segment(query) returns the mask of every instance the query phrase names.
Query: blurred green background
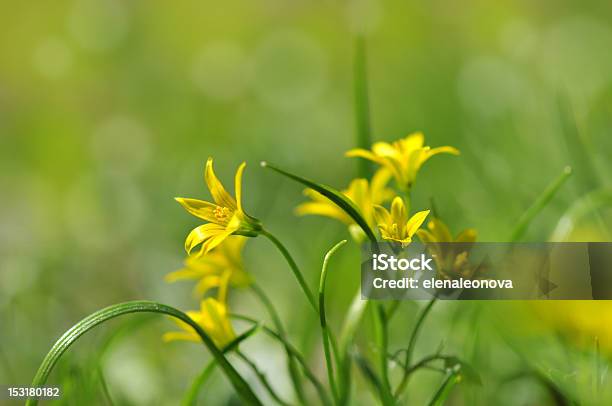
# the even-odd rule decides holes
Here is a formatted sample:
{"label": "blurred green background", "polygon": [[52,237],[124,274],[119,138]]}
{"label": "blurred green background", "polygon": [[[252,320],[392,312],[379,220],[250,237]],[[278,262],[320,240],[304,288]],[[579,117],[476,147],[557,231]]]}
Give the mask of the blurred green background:
{"label": "blurred green background", "polygon": [[[605,1],[354,1],[185,1],[172,3],[157,1],[78,0],[46,2],[3,2],[0,6],[0,346],[0,383],[26,385],[55,339],[82,317],[108,304],[135,299],[151,299],[189,310],[197,306],[189,284],[165,284],[162,276],[182,266],[184,235],[198,223],[175,203],[173,196],[209,198],[202,179],[205,159],[213,155],[218,174],[229,188],[237,165],[246,159],[244,198],[246,208],[286,243],[315,286],[324,251],[347,234],[344,226],[320,217],[295,218],[291,210],[302,200],[300,187],[258,166],[265,159],[308,177],[343,189],[355,175],[356,161],[342,157],[354,145],[353,36],[358,27],[367,33],[368,68],[373,138],[391,141],[415,131],[424,131],[428,146],[453,145],[462,151],[461,157],[437,156],[422,169],[414,193],[413,210],[426,209],[432,196],[451,229],[477,228],[482,241],[505,241],[522,213],[568,163],[575,174],[531,225],[524,240],[602,241],[609,239],[610,210],[603,209],[574,220],[566,214],[590,192],[612,186],[612,3]],[[441,303],[428,321],[416,353],[433,352],[442,340],[448,348],[477,366],[485,385],[460,387],[450,400],[455,404],[552,404],[551,390],[525,372],[536,368],[580,400],[593,399],[593,337],[600,336],[602,372],[612,348],[610,305],[570,304],[562,313],[591,315],[590,323],[555,321],[549,318],[554,303],[540,308],[518,304]],[[118,404],[174,404],[209,357],[205,350],[192,343],[162,344],[161,334],[175,326],[160,318],[134,325],[135,316],[100,327],[76,344],[53,377],[75,396],[72,404],[105,403],[93,370],[99,369]],[[285,263],[269,243],[259,238],[246,244],[246,266],[279,306],[295,343],[307,350],[317,372],[324,373],[316,326]],[[331,324],[337,327],[358,284],[358,248],[353,242],[340,253],[328,282]],[[244,345],[284,394],[289,388],[281,349],[262,336]],[[392,327],[392,346],[405,345],[417,308],[423,304],[406,303]],[[439,377],[428,371],[410,384],[410,398],[416,405],[429,399]],[[216,376],[201,395],[212,404],[226,404],[232,393],[222,376]],[[249,293],[232,292],[232,309],[261,318],[264,314]],[[373,396],[360,385],[356,402],[370,403]],[[115,330],[128,331],[106,346]],[[567,129],[574,119],[579,133]]]}

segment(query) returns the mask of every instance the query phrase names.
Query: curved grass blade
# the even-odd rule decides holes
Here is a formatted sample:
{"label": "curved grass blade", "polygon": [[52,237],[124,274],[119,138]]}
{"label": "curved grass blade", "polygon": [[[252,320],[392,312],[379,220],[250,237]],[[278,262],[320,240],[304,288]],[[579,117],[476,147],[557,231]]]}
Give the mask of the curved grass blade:
{"label": "curved grass blade", "polygon": [[342,326],[339,342],[339,352],[341,360],[339,367],[340,371],[339,376],[341,380],[339,385],[340,389],[340,398],[339,403],[342,405],[346,404],[350,395],[351,381],[352,355],[350,350],[350,346],[353,341],[356,331],[360,324],[364,314],[368,307],[370,301],[362,299],[360,290],[358,290],[352,301]]}
{"label": "curved grass blade", "polygon": [[[198,376],[194,380],[188,391],[184,397],[182,403],[183,406],[195,406],[197,403],[197,398],[201,388],[212,374],[216,366],[216,362],[213,358],[206,366]],[[222,349],[223,355],[237,348],[240,343],[250,337],[260,329],[261,324],[254,324],[253,326],[236,338]]]}
{"label": "curved grass blade", "polygon": [[323,345],[326,363],[328,378],[335,399],[338,400],[339,393],[334,373],[334,365],[330,348],[331,334],[330,330],[328,329],[325,310],[325,290],[327,273],[329,260],[335,252],[347,242],[347,240],[342,240],[331,248],[325,255],[320,276],[319,291],[318,290],[319,310],[319,316],[322,334]]}
{"label": "curved grass blade", "polygon": [[[262,324],[262,330],[290,350],[292,354],[301,366],[307,379],[310,381],[315,388],[321,400],[321,403],[326,406],[330,406],[331,402],[323,386],[309,367],[306,361],[300,352],[278,332]],[[247,316],[235,314],[231,314],[229,317],[254,324],[260,324],[257,320]]]}
{"label": "curved grass blade", "polygon": [[359,210],[352,201],[337,190],[327,185],[321,184],[288,172],[270,164],[263,160],[260,165],[265,168],[269,168],[274,171],[302,184],[307,187],[316,191],[329,199],[349,215],[364,232],[373,245],[377,246],[377,242],[376,237],[368,224],[363,217]]}
{"label": "curved grass blade", "polygon": [[[287,342],[287,334],[280,317],[268,295],[265,292],[258,284],[252,283],[250,286],[252,291],[266,309],[277,332],[283,339],[283,343]],[[296,394],[301,403],[306,403],[306,401],[301,378],[295,358],[286,344],[284,346],[285,352],[287,357],[288,369]]]}
{"label": "curved grass blade", "polygon": [[557,192],[572,174],[572,167],[566,166],[561,174],[551,183],[547,187],[535,201],[524,213],[520,218],[510,237],[509,241],[513,242],[517,241],[522,237],[532,221],[540,212],[550,202]]}
{"label": "curved grass blade", "polygon": [[[236,391],[247,404],[254,405],[262,405],[248,384],[228,361],[212,340],[200,326],[187,315],[179,310],[169,306],[149,301],[133,301],[113,305],[100,310],[88,316],[77,323],[58,339],[42,362],[30,386],[43,386],[54,367],[61,357],[72,344],[84,334],[101,323],[122,315],[141,312],[165,314],[183,321],[194,329],[222,369]],[[38,399],[30,398],[26,402],[26,406],[32,406],[38,404]]]}
{"label": "curved grass blade", "polygon": [[612,207],[612,189],[600,189],[587,194],[575,202],[566,212],[561,218],[554,230],[550,239],[552,241],[565,241],[575,226],[581,219],[590,214],[598,215],[600,209],[608,207]]}

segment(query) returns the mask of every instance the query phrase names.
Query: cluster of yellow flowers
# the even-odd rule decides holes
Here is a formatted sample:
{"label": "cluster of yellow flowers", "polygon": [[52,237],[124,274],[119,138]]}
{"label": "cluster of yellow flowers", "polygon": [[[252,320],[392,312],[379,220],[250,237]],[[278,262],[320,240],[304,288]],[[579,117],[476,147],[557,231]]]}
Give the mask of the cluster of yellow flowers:
{"label": "cluster of yellow flowers", "polygon": [[[242,208],[241,195],[242,174],[246,164],[242,163],[237,170],[235,178],[235,198],[230,195],[216,176],[213,169],[213,160],[209,157],[205,170],[205,181],[215,203],[196,199],[175,198],[190,214],[208,222],[193,229],[186,238],[185,249],[188,254],[184,268],[166,275],[166,281],[171,282],[179,280],[197,280],[194,293],[202,299],[199,310],[186,313],[204,329],[219,348],[223,348],[237,337],[229,320],[227,297],[228,285],[240,287],[250,284],[250,276],[246,273],[242,260],[242,250],[247,236],[254,236],[262,228],[259,221],[247,215]],[[181,339],[195,341],[199,341],[199,337],[192,328],[181,322],[176,322],[183,331],[165,333],[164,340]],[[212,288],[217,290],[216,297],[205,297]],[[191,255],[192,250],[200,244],[198,253]]]}
{"label": "cluster of yellow flowers", "polygon": [[[346,153],[346,157],[359,157],[367,159],[380,166],[369,183],[367,179],[354,179],[343,193],[357,206],[372,229],[378,228],[382,239],[399,242],[403,245],[407,245],[428,216],[431,210],[420,211],[409,217],[407,204],[403,198],[397,195],[388,185],[390,178],[394,178],[398,189],[408,195],[415,182],[418,171],[428,159],[435,155],[443,153],[458,155],[459,151],[455,148],[448,146],[433,148],[424,145],[424,137],[422,133],[414,133],[391,144],[384,142],[374,143],[371,151],[363,149],[353,149]],[[301,215],[311,214],[327,216],[340,220],[348,225],[352,236],[358,241],[363,240],[363,233],[350,217],[329,200],[312,190],[307,189],[304,194],[313,200],[297,207],[296,212]],[[390,210],[381,205],[392,199]]]}
{"label": "cluster of yellow flowers", "polygon": [[[216,176],[213,169],[213,161],[210,157],[206,164],[204,179],[215,203],[189,198],[176,198],[186,211],[207,222],[191,231],[185,241],[185,248],[188,254],[184,268],[167,275],[166,280],[170,282],[187,279],[196,280],[195,293],[203,298],[199,311],[188,312],[189,316],[199,323],[219,347],[224,347],[236,337],[228,317],[227,292],[229,286],[244,286],[249,284],[251,278],[245,271],[241,257],[241,251],[247,237],[253,237],[263,232],[262,223],[244,212],[241,199],[241,186],[245,162],[240,165],[235,176],[235,197],[230,195]],[[434,218],[429,222],[428,229],[417,233],[431,211],[426,209],[409,216],[409,204],[388,185],[392,177],[403,195],[408,196],[415,183],[418,172],[426,161],[433,156],[444,153],[458,155],[460,151],[450,146],[434,148],[424,145],[423,133],[415,133],[393,143],[379,142],[373,144],[371,151],[363,149],[354,149],[347,152],[345,156],[365,158],[379,165],[372,179],[354,179],[342,193],[359,209],[361,215],[371,228],[378,231],[381,238],[399,243],[404,246],[410,243],[416,234],[425,242],[454,241],[447,227],[438,219]],[[366,235],[350,216],[333,202],[312,189],[307,189],[304,193],[311,200],[298,206],[295,212],[300,215],[312,214],[330,217],[345,223],[354,239],[360,243]],[[180,323],[182,331],[165,334],[167,340],[178,339],[198,340],[197,335],[189,326]],[[456,240],[475,240],[475,230],[467,230],[457,236]],[[206,295],[212,289],[216,289],[216,297]],[[391,200],[389,210],[382,205]],[[192,251],[199,246],[199,250],[193,255]]]}

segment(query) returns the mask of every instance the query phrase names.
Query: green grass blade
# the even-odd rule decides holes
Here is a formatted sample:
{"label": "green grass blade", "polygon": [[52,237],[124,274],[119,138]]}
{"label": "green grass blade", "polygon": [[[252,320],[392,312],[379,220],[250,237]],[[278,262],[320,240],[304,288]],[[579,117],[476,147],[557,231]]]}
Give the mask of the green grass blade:
{"label": "green grass blade", "polygon": [[371,243],[377,246],[376,236],[358,209],[353,202],[337,190],[329,186],[321,184],[288,172],[270,164],[264,161],[260,163],[263,168],[268,168],[301,184],[316,191],[329,199],[335,204],[349,215],[364,232],[367,236]]}
{"label": "green grass blade", "polygon": [[357,353],[353,356],[359,369],[364,377],[370,384],[376,392],[383,402],[383,392],[381,380],[372,366],[367,359],[365,359],[361,354]]}
{"label": "green grass blade", "polygon": [[[355,39],[354,64],[354,94],[356,122],[356,145],[358,148],[369,149],[371,145],[371,133],[369,107],[369,101],[367,79],[367,59],[365,41],[364,35],[358,34]],[[368,160],[360,159],[357,162],[358,176],[364,178],[370,178],[372,165]]]}
{"label": "green grass blade", "polygon": [[535,217],[542,211],[572,174],[572,169],[568,165],[559,176],[554,180],[547,187],[542,193],[524,213],[520,218],[509,239],[509,241],[514,242],[520,240]]}
{"label": "green grass blade", "polygon": [[[262,288],[257,283],[252,283],[250,286],[252,291],[265,308],[269,315],[275,328],[280,336],[283,338],[283,343],[287,342],[287,334],[279,315],[271,300]],[[291,352],[290,348],[285,344],[284,347],[287,359],[289,373],[297,396],[301,403],[306,403],[306,400],[302,384],[301,376],[295,358]]]}
{"label": "green grass blade", "polygon": [[286,260],[290,267],[309,303],[314,311],[316,312],[318,311],[316,303],[313,295],[300,269],[295,261],[287,249],[280,240],[263,228],[260,233],[270,240],[277,248]]}
{"label": "green grass blade", "polygon": [[586,192],[603,186],[593,162],[592,154],[587,147],[586,141],[580,134],[570,102],[565,95],[561,94],[557,97],[558,116],[561,127],[561,133],[565,141],[569,155],[572,160],[572,165],[575,169],[578,180],[578,184],[581,188],[581,192]]}
{"label": "green grass blade", "polygon": [[335,252],[347,242],[347,240],[342,240],[331,248],[325,255],[320,276],[319,291],[318,290],[319,308],[319,316],[322,334],[322,338],[329,383],[335,398],[337,402],[339,395],[338,388],[334,374],[335,370],[332,360],[332,356],[330,348],[331,333],[327,325],[325,306],[325,293],[326,279],[329,261]]}
{"label": "green grass blade", "polygon": [[451,390],[458,381],[458,376],[457,374],[461,367],[457,366],[454,368],[448,369],[446,375],[443,380],[440,386],[430,401],[428,405],[431,406],[442,406],[450,394]]}
{"label": "green grass blade", "polygon": [[[305,359],[299,351],[285,338],[278,332],[262,324],[262,330],[271,337],[280,342],[284,347],[289,349],[293,356],[298,362],[302,368],[306,377],[312,384],[316,390],[323,405],[330,406],[331,402],[323,386],[309,367]],[[231,314],[230,317],[253,324],[260,324],[257,320],[247,316],[235,314]]]}
{"label": "green grass blade", "polygon": [[376,343],[379,351],[379,364],[381,379],[382,400],[384,405],[392,405],[394,402],[389,379],[387,354],[388,350],[388,322],[384,306],[381,303],[377,302],[373,306],[374,314]]}
{"label": "green grass blade", "polygon": [[[582,219],[590,214],[596,216],[602,208],[612,208],[612,189],[600,189],[589,193],[575,202],[563,215],[552,233],[550,241],[565,241],[573,229]],[[603,235],[609,240],[609,235]],[[607,228],[602,231],[608,233]]]}
{"label": "green grass blade", "polygon": [[365,312],[368,308],[370,301],[362,299],[360,290],[358,290],[352,301],[342,326],[339,342],[339,353],[341,357],[340,370],[340,404],[346,404],[350,395],[351,383],[352,353],[351,355],[350,347]]}
{"label": "green grass blade", "polygon": [[[178,319],[191,326],[196,332],[222,369],[236,391],[247,404],[254,405],[261,405],[261,403],[248,384],[228,361],[212,340],[201,327],[186,314],[172,307],[149,301],[133,301],[113,305],[95,312],[78,322],[58,339],[42,362],[30,386],[42,386],[61,357],[74,342],[84,334],[98,325],[104,322],[125,314],[144,312],[149,313],[156,313],[168,315]],[[38,405],[38,399],[30,398],[26,401],[26,406]]]}
{"label": "green grass blade", "polygon": [[[216,364],[216,360],[212,359],[206,366],[198,376],[194,380],[190,388],[185,395],[182,401],[182,406],[195,406],[197,403],[197,398],[200,391],[203,386],[211,375],[215,368]],[[237,348],[239,344],[250,337],[260,329],[261,325],[260,324],[256,324],[241,334],[221,350],[225,354]]]}
{"label": "green grass blade", "polygon": [[236,353],[240,359],[247,364],[252,371],[257,377],[261,384],[266,390],[272,399],[274,399],[276,403],[282,406],[290,406],[290,403],[282,399],[278,394],[267,378],[266,374],[260,370],[255,362],[251,360],[248,356],[239,350],[237,350]]}
{"label": "green grass blade", "polygon": [[412,356],[419,334],[424,322],[438,298],[434,298],[430,300],[419,316],[412,331],[406,352],[404,364],[406,369],[405,370],[401,381],[396,390],[395,395],[396,398],[399,398],[405,389],[407,385],[410,375],[407,371],[411,364]]}

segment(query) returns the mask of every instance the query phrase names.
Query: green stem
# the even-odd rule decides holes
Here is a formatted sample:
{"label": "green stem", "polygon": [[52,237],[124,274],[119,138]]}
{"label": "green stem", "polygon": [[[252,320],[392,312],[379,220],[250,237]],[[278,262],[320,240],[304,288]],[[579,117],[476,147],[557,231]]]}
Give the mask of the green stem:
{"label": "green stem", "polygon": [[[406,353],[404,365],[409,366],[411,362],[412,356],[420,330],[422,326],[424,321],[431,310],[431,309],[437,300],[436,296],[430,300],[426,307],[424,308],[416,322],[416,323],[412,332],[408,346],[406,350]],[[407,369],[405,369],[402,379],[396,390],[395,394],[395,398],[399,398],[399,397],[405,389],[407,385],[410,374],[409,374]]]}
{"label": "green stem", "polygon": [[317,306],[312,293],[306,282],[302,273],[290,254],[283,244],[273,235],[266,230],[262,229],[260,233],[269,239],[278,249],[284,257],[288,263],[301,288],[309,302],[314,311],[318,312]]}
{"label": "green stem", "polygon": [[240,359],[241,359],[248,365],[258,378],[260,382],[265,388],[271,397],[279,404],[285,406],[289,406],[290,404],[282,399],[280,397],[276,392],[269,382],[267,378],[264,373],[260,371],[256,364],[251,360],[243,353],[239,350],[236,350],[236,353]]}
{"label": "green stem", "polygon": [[[371,144],[371,136],[368,89],[367,82],[367,65],[365,40],[362,34],[358,34],[355,40],[354,65],[354,93],[356,120],[356,144],[358,148],[369,149]],[[358,175],[363,178],[368,178],[371,173],[371,162],[361,159],[357,160],[358,170]]]}
{"label": "green stem", "polygon": [[[317,391],[323,405],[329,406],[331,403],[323,386],[314,374],[299,351],[290,343],[284,339],[278,332],[262,324],[261,328],[270,336],[278,341],[291,351],[292,356],[298,361],[302,368],[306,377],[310,381]],[[233,314],[229,317],[254,324],[259,324],[258,320],[242,315]]]}
{"label": "green stem", "polygon": [[199,393],[201,388],[211,375],[215,368],[216,364],[215,360],[211,360],[202,371],[194,380],[191,385],[190,388],[185,395],[182,402],[182,406],[195,406],[197,403],[197,397]]}
{"label": "green stem", "polygon": [[[183,406],[195,406],[197,403],[197,398],[201,388],[208,379],[214,370],[217,363],[215,359],[212,359],[195,379],[181,402]],[[222,353],[225,354],[237,348],[239,344],[255,333],[261,326],[259,323],[255,323],[251,328],[238,336],[222,349]]]}
{"label": "green stem", "polygon": [[[54,367],[66,350],[81,336],[94,327],[106,321],[125,314],[144,312],[165,314],[181,320],[193,328],[215,359],[231,382],[234,388],[246,403],[252,405],[262,405],[248,384],[229,362],[200,325],[194,321],[186,314],[172,307],[149,301],[133,301],[113,305],[93,313],[76,324],[57,340],[41,364],[30,386],[43,386]],[[38,398],[28,398],[26,406],[38,405]]]}
{"label": "green stem", "polygon": [[559,176],[552,182],[548,186],[534,202],[524,213],[519,220],[510,237],[510,242],[518,241],[523,236],[529,225],[535,217],[552,199],[560,188],[567,180],[571,176],[572,172],[571,167],[567,166]]}
{"label": "green stem", "polygon": [[274,326],[283,340],[282,339],[287,357],[288,367],[295,391],[301,403],[305,405],[306,401],[305,396],[299,371],[294,358],[287,344],[287,335],[280,317],[273,304],[262,288],[253,282],[251,289],[255,295],[261,302],[266,309],[271,319]]}
{"label": "green stem", "polygon": [[329,383],[336,402],[337,404],[339,397],[338,388],[336,382],[330,347],[330,332],[327,325],[325,306],[325,289],[328,264],[331,257],[337,250],[347,242],[346,240],[342,240],[329,250],[325,255],[321,271],[318,296],[319,302],[319,316],[321,328],[323,345]]}
{"label": "green stem", "polygon": [[385,310],[382,304],[377,302],[374,307],[375,317],[377,325],[377,342],[379,350],[379,366],[381,373],[381,379],[382,389],[384,393],[383,401],[385,405],[392,404],[393,398],[389,379],[387,354],[388,350],[388,325]]}

